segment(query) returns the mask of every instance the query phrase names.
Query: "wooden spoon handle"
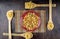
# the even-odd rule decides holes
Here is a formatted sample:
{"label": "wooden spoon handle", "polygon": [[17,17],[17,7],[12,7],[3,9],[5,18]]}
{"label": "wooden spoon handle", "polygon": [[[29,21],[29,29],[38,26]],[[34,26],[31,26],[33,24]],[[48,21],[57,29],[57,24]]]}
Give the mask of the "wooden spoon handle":
{"label": "wooden spoon handle", "polygon": [[9,30],[9,39],[12,39],[11,32],[11,21],[9,19],[9,28],[8,26]]}
{"label": "wooden spoon handle", "polygon": [[52,21],[52,0],[49,0],[49,21]]}

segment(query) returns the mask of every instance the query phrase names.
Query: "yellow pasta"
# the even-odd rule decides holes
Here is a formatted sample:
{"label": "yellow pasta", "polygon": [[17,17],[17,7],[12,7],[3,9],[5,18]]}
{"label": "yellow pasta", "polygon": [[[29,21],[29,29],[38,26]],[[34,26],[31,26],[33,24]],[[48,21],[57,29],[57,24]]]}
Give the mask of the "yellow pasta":
{"label": "yellow pasta", "polygon": [[24,17],[23,21],[23,25],[29,30],[31,30],[38,26],[38,18],[39,20],[38,16],[34,13],[30,13],[30,12]]}

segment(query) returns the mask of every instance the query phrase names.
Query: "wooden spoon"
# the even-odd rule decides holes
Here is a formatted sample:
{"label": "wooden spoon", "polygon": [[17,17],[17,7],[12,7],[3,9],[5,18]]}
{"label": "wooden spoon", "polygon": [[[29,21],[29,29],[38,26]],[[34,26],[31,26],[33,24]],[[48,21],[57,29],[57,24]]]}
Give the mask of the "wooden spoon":
{"label": "wooden spoon", "polygon": [[52,19],[52,0],[49,0],[49,20],[47,25],[47,29],[50,31],[51,30],[53,30],[54,26]]}
{"label": "wooden spoon", "polygon": [[9,30],[9,39],[12,39],[11,32],[11,21],[13,17],[13,10],[9,10],[6,15],[8,20],[8,24],[9,28],[8,26]]}
{"label": "wooden spoon", "polygon": [[[48,7],[50,5],[48,4],[36,4],[31,1],[29,2],[25,2],[25,9],[32,9],[36,7]],[[53,4],[52,7],[56,7],[56,4]]]}
{"label": "wooden spoon", "polygon": [[[13,33],[10,35],[15,36],[20,36],[25,38],[26,39],[31,39],[33,36],[34,35],[30,32],[26,32],[22,34],[17,34]],[[8,36],[9,34],[8,33],[4,33],[2,34]]]}

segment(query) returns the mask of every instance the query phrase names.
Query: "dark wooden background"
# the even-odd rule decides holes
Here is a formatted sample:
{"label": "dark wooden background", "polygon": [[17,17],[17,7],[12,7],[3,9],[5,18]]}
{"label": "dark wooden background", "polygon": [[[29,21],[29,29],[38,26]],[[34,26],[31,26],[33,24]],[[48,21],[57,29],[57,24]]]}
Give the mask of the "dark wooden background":
{"label": "dark wooden background", "polygon": [[[25,9],[24,6],[25,1],[31,1],[29,0],[0,0],[0,39],[8,39],[8,37],[6,36],[1,35],[4,33],[2,32],[8,32],[8,21],[6,15],[6,13],[7,11],[12,9],[13,10],[24,10]],[[48,31],[48,30],[44,33],[35,33],[33,38],[31,39],[60,39],[60,2],[59,4],[60,1],[56,0],[53,0],[53,3],[56,3],[58,5],[54,8],[53,9],[53,21],[55,26],[53,30],[52,31]],[[40,10],[46,10],[46,18],[47,16],[46,21],[47,19],[46,23],[47,25],[48,17],[48,6],[47,8],[39,7],[40,8],[35,8],[33,9]],[[36,3],[48,3],[48,0],[30,0]],[[14,26],[15,26],[13,22],[14,20],[13,18],[12,25],[12,32],[14,32]],[[13,39],[23,39],[25,38],[19,37],[13,37]]]}

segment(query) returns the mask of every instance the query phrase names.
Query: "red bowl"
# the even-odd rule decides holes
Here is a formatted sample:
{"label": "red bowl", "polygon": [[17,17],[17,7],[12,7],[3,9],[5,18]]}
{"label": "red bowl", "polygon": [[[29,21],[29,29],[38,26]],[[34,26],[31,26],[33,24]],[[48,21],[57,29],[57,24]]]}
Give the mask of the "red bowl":
{"label": "red bowl", "polygon": [[[37,12],[33,10],[28,10],[24,12],[23,13],[20,19],[20,23],[21,27],[27,31],[33,31],[40,27],[41,22],[40,18],[40,14]],[[37,27],[35,27],[32,29],[31,30],[25,27],[27,25],[23,25],[23,21],[24,17],[29,13],[34,13],[38,18],[38,23]]]}

